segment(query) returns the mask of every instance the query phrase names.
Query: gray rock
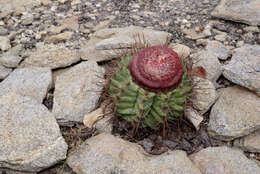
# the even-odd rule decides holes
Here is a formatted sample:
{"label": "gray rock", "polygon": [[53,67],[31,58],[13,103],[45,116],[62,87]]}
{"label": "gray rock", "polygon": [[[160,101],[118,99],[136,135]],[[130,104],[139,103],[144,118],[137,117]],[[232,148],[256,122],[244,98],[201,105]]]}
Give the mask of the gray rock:
{"label": "gray rock", "polygon": [[258,130],[253,133],[252,133],[247,136],[240,138],[241,139],[236,139],[234,142],[234,146],[236,146],[240,148],[245,151],[251,152],[255,152],[260,153],[260,130]]}
{"label": "gray rock", "polygon": [[95,109],[97,103],[101,93],[104,73],[104,69],[98,66],[96,62],[90,61],[86,62],[83,62],[71,68],[57,76],[56,79],[54,95],[54,101],[53,112],[57,119],[60,124],[65,125],[69,125],[75,122],[83,122],[84,115]]}
{"label": "gray rock", "polygon": [[21,67],[35,66],[42,67],[49,67],[52,69],[60,68],[62,67],[66,67],[80,60],[80,58],[77,54],[75,50],[71,50],[62,45],[61,46],[57,45],[41,45],[43,46],[39,46],[35,52],[34,52],[27,58],[23,61]]}
{"label": "gray rock", "polygon": [[60,42],[62,41],[66,41],[71,39],[73,35],[73,32],[67,31],[66,32],[55,35],[53,35],[49,37],[48,36],[45,40],[45,42],[54,43]]}
{"label": "gray rock", "polygon": [[146,154],[142,147],[136,144],[128,142],[110,134],[100,134],[96,136],[89,139],[82,145],[78,151],[74,153],[69,156],[67,161],[69,165],[76,173],[85,174],[104,174],[113,173],[136,174],[200,174],[200,172],[191,162],[187,157],[185,151],[173,151],[167,152],[159,156],[153,156]]}
{"label": "gray rock", "polygon": [[194,77],[193,80],[193,85],[194,87],[191,99],[194,108],[198,110],[200,114],[202,114],[206,113],[213,104],[214,104],[218,97],[218,95],[213,83],[210,81],[209,80],[197,77]]}
{"label": "gray rock", "polygon": [[244,28],[245,31],[250,32],[254,32],[259,33],[260,31],[257,26],[248,26]]}
{"label": "gray rock", "polygon": [[227,47],[225,46],[221,43],[217,41],[208,41],[206,48],[206,50],[211,52],[217,56],[218,58],[218,59],[222,60],[226,60],[231,54],[231,50]]}
{"label": "gray rock", "polygon": [[105,116],[104,118],[96,122],[95,126],[96,130],[100,133],[109,133],[111,134],[113,129],[113,125],[111,120],[113,116],[113,115],[110,114],[110,115]]}
{"label": "gray rock", "polygon": [[20,13],[26,11],[26,9],[31,9],[31,8],[40,4],[40,1],[30,0],[7,0],[9,1],[4,0],[0,0],[0,7],[1,11],[0,15],[1,17],[1,13],[4,13],[5,15],[2,14],[4,16],[12,13],[13,12]]}
{"label": "gray rock", "polygon": [[224,146],[220,147],[209,147],[189,156],[190,158],[193,162],[200,170],[203,174],[258,174],[260,170],[260,168],[255,162],[250,160],[245,156],[241,150]]}
{"label": "gray rock", "polygon": [[0,148],[0,167],[10,168],[11,169],[29,172],[37,172],[49,167],[66,158],[67,149],[67,145],[61,135],[59,127],[54,116],[50,113],[46,107],[30,97],[20,95],[13,93],[8,93],[0,97]]}
{"label": "gray rock", "polygon": [[15,69],[5,80],[0,83],[0,96],[1,96],[9,92],[14,92],[18,93],[23,96],[29,96],[41,103],[45,97],[47,92],[51,86],[52,80],[51,70],[49,68],[45,68],[31,67],[32,68],[27,68]]}
{"label": "gray rock", "polygon": [[111,59],[120,56],[122,53],[131,51],[132,46],[137,42],[142,42],[140,43],[148,42],[151,46],[156,45],[161,45],[166,43],[167,39],[171,39],[171,34],[166,32],[152,30],[150,29],[134,26],[129,27],[121,28],[115,28],[103,29],[95,32],[90,40],[81,47],[80,53],[81,59],[85,60],[89,60],[102,61]]}
{"label": "gray rock", "polygon": [[36,172],[22,172],[13,170],[5,169],[0,169],[0,173],[3,174],[36,174]]}
{"label": "gray rock", "polygon": [[22,57],[13,55],[2,55],[4,56],[0,57],[0,64],[4,65],[4,66],[9,68],[13,68],[17,67],[20,62],[22,59]]}
{"label": "gray rock", "polygon": [[210,51],[201,51],[197,53],[191,55],[193,64],[193,68],[200,66],[201,66],[205,69],[207,74],[206,75],[207,79],[213,82],[217,82],[216,81],[222,73],[223,70],[221,65],[219,61],[218,62],[218,57]]}
{"label": "gray rock", "polygon": [[12,71],[12,69],[7,68],[3,66],[0,64],[0,80],[5,79]]}
{"label": "gray rock", "polygon": [[235,49],[234,52],[233,56],[231,60],[228,64],[223,67],[224,71],[223,73],[224,77],[233,82],[234,83],[238,84],[247,88],[255,92],[260,96],[260,57],[259,59],[260,51],[260,46],[258,45],[246,45],[242,47]]}
{"label": "gray rock", "polygon": [[28,25],[32,24],[32,23],[34,19],[33,14],[29,13],[24,13],[21,18],[21,21],[23,25]]}
{"label": "gray rock", "polygon": [[228,20],[237,21],[235,22],[240,22],[251,25],[260,25],[260,4],[259,0],[221,0],[220,4],[215,8],[211,15],[215,17],[222,18]]}
{"label": "gray rock", "polygon": [[259,118],[260,110],[260,99],[258,96],[244,88],[237,86],[233,86],[235,87],[230,87],[219,90],[220,96],[216,103],[212,108],[210,115],[210,118],[208,128],[209,133],[215,138],[223,140],[231,140],[243,136],[247,135],[252,132],[260,128],[260,116]]}
{"label": "gray rock", "polygon": [[8,38],[9,37],[1,36],[0,37],[0,50],[5,51],[11,48],[10,41]]}
{"label": "gray rock", "polygon": [[0,36],[3,36],[8,35],[9,31],[8,33],[8,30],[2,27],[0,27]]}

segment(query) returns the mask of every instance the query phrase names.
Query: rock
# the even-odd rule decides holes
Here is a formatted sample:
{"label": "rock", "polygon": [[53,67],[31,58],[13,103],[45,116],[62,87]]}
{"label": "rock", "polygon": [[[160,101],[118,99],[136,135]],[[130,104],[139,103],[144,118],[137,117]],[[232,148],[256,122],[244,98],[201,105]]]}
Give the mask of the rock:
{"label": "rock", "polygon": [[167,42],[167,40],[171,38],[171,34],[166,32],[161,31],[157,31],[145,28],[134,26],[122,28],[115,28],[103,29],[95,32],[90,40],[82,47],[80,51],[80,55],[83,60],[89,60],[102,61],[111,59],[119,56],[125,52],[131,51],[131,49],[135,43],[148,43],[152,46],[157,45],[161,45]]}
{"label": "rock", "polygon": [[107,18],[109,19],[101,22],[92,29],[95,31],[97,31],[108,27],[111,22],[115,19],[115,16],[110,16]]}
{"label": "rock", "polygon": [[74,172],[84,174],[92,174],[97,173],[102,174],[113,173],[136,174],[149,174],[153,173],[160,174],[175,174],[179,173],[192,174],[200,174],[200,171],[195,167],[187,157],[185,152],[180,150],[167,152],[159,156],[153,156],[146,154],[142,147],[136,144],[128,142],[112,135],[103,133],[89,139],[83,144],[78,151],[70,155],[67,161],[69,165],[73,170]]}
{"label": "rock", "polygon": [[188,38],[194,40],[205,38],[211,36],[211,25],[209,24],[207,25],[206,26],[203,30],[201,30],[196,28],[192,29],[185,29],[184,28],[183,33],[186,34],[186,38]]}
{"label": "rock", "polygon": [[22,24],[24,25],[28,25],[32,24],[34,19],[33,14],[29,13],[24,13],[21,18]]}
{"label": "rock", "polygon": [[56,79],[54,95],[54,101],[53,112],[56,117],[58,121],[61,125],[70,125],[75,123],[73,122],[83,122],[84,115],[94,110],[99,99],[101,92],[102,88],[101,84],[97,83],[103,83],[104,69],[98,66],[96,62],[90,61],[87,62],[83,62],[73,67],[57,76]]}
{"label": "rock", "polygon": [[247,135],[252,132],[260,128],[260,116],[259,118],[260,110],[260,98],[256,95],[252,93],[244,88],[237,86],[233,86],[235,87],[230,87],[219,90],[220,96],[219,98],[211,110],[209,123],[208,128],[209,133],[215,138],[228,141],[239,137]]}
{"label": "rock", "polygon": [[36,174],[35,172],[31,173],[33,172],[22,172],[13,170],[5,169],[0,169],[0,173],[3,174]]}
{"label": "rock", "polygon": [[226,40],[227,36],[227,34],[219,34],[214,37],[217,41],[225,42],[224,41]]}
{"label": "rock", "polygon": [[213,82],[217,82],[216,81],[222,73],[223,71],[222,67],[219,61],[218,62],[218,57],[210,51],[200,51],[196,53],[191,55],[193,64],[193,68],[201,66],[205,69],[207,74],[206,75],[207,79]]}
{"label": "rock", "polygon": [[113,129],[113,125],[111,120],[113,116],[112,114],[108,114],[110,115],[105,115],[102,119],[98,120],[95,125],[96,130],[100,133],[107,133],[111,134]]}
{"label": "rock", "polygon": [[247,26],[249,27],[245,27],[244,30],[248,32],[252,32],[259,33],[260,31],[257,26]]}
{"label": "rock", "polygon": [[104,115],[103,110],[102,108],[99,108],[91,112],[84,116],[83,121],[83,123],[86,127],[91,128],[92,128],[95,123],[99,120],[103,118]]}
{"label": "rock", "polygon": [[45,41],[46,42],[52,43],[56,43],[58,42],[70,40],[72,38],[73,32],[66,31],[66,32],[51,36],[46,38]]}
{"label": "rock", "polygon": [[22,13],[23,12],[27,10],[25,9],[30,9],[35,6],[40,5],[40,3],[39,1],[31,0],[7,0],[9,1],[4,0],[0,0],[0,10],[1,8],[0,17],[2,12],[2,16],[6,16],[14,12],[18,13]]}
{"label": "rock", "polygon": [[260,169],[260,167],[258,167],[256,163],[250,160],[245,156],[241,150],[236,149],[224,146],[220,146],[222,147],[209,147],[189,156],[190,158],[193,162],[200,170],[203,174],[251,174],[255,174],[259,173]]}
{"label": "rock", "polygon": [[211,14],[212,16],[225,19],[228,20],[237,21],[235,22],[240,22],[251,25],[260,25],[260,4],[259,0],[250,0],[246,1],[242,0],[221,0],[220,4],[217,6]]}
{"label": "rock", "polygon": [[224,70],[223,74],[226,78],[234,83],[238,84],[247,88],[255,92],[259,95],[260,95],[260,61],[259,57],[260,51],[260,46],[256,45],[247,45],[247,44],[243,46],[243,47],[235,49],[234,52],[233,56],[231,60],[228,65],[224,66]]}
{"label": "rock", "polygon": [[63,138],[60,132],[60,130],[54,116],[50,113],[46,107],[35,100],[27,96],[23,96],[13,93],[6,93],[0,97],[0,161],[0,167],[9,168],[15,170],[31,172],[38,172],[53,165],[66,158],[67,149],[68,147]]}
{"label": "rock", "polygon": [[13,68],[17,67],[22,59],[23,58],[19,56],[9,55],[2,55],[4,56],[0,57],[0,64],[4,65],[4,66],[9,68]]}
{"label": "rock", "polygon": [[21,67],[35,66],[42,67],[49,67],[52,69],[60,68],[62,67],[66,67],[70,65],[79,61],[80,59],[75,50],[71,50],[65,47],[66,46],[48,45],[41,45],[43,46],[39,46],[35,52],[32,52],[32,54],[22,62]]}
{"label": "rock", "polygon": [[224,71],[223,73],[224,77],[233,82],[249,89],[255,92],[260,96],[260,61],[259,57],[260,53],[260,46],[258,45],[247,45],[247,44],[243,46],[243,47],[235,49],[231,60],[228,64],[223,67]]}
{"label": "rock", "polygon": [[73,17],[66,18],[62,20],[58,20],[58,24],[59,22],[64,29],[65,29],[77,31],[79,27],[78,20],[78,16],[71,16]]}
{"label": "rock", "polygon": [[260,130],[257,130],[257,131],[239,139],[236,139],[234,142],[234,146],[236,146],[240,148],[245,151],[250,152],[255,152],[260,153]]}
{"label": "rock", "polygon": [[0,27],[0,36],[3,36],[8,35],[9,31],[3,27]]}
{"label": "rock", "polygon": [[41,104],[51,86],[52,80],[51,71],[49,68],[45,68],[31,67],[32,68],[27,68],[15,69],[5,80],[0,83],[0,97],[10,92],[15,92],[23,96],[29,96],[33,98],[39,102]]}
{"label": "rock", "polygon": [[201,114],[199,114],[197,110],[196,110],[191,107],[187,107],[189,108],[185,108],[184,113],[185,117],[191,122],[196,129],[198,131],[200,128],[200,124],[203,120],[203,116],[202,118]]}
{"label": "rock", "polygon": [[5,51],[11,48],[10,41],[8,38],[9,37],[1,36],[0,37],[0,50]]}
{"label": "rock", "polygon": [[221,43],[217,41],[208,41],[206,48],[206,50],[211,52],[218,57],[218,59],[222,60],[226,60],[231,54],[231,50],[227,47],[225,46]]}
{"label": "rock", "polygon": [[217,100],[218,96],[218,95],[213,83],[210,81],[209,80],[198,77],[194,77],[192,82],[194,87],[191,99],[194,108],[199,111],[200,114],[202,114],[206,113],[215,102]]}
{"label": "rock", "polygon": [[[152,46],[157,45],[163,45],[171,36],[171,34],[166,32],[161,31],[157,31],[140,27],[132,26],[129,27],[116,29],[116,32],[113,28],[112,30],[114,33],[113,37],[105,39],[101,41],[96,44],[96,49],[101,50],[111,49],[130,48],[139,40],[137,39],[141,39],[141,43],[143,40],[148,43]],[[99,31],[100,34],[103,31]],[[96,35],[97,37],[97,32]]]}
{"label": "rock", "polygon": [[12,71],[12,69],[7,68],[3,66],[0,64],[0,80],[5,79]]}
{"label": "rock", "polygon": [[188,46],[180,44],[171,44],[170,43],[169,48],[172,48],[182,59],[186,59],[188,56],[189,58],[189,56],[191,52],[191,50]]}

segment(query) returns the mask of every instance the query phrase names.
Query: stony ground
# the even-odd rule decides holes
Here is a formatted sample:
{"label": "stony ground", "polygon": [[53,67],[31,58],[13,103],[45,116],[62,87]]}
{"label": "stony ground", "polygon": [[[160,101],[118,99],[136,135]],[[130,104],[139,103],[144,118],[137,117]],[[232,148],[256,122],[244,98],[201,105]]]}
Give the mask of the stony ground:
{"label": "stony ground", "polygon": [[[257,174],[260,170],[260,60],[260,20],[260,4],[258,0],[230,0],[153,0],[0,0],[0,173],[5,174],[39,173],[43,174],[60,173],[165,173],[183,173],[187,174],[226,173]],[[91,129],[93,114],[96,119],[101,113],[100,104],[101,86],[112,64],[111,59],[117,57],[119,52],[128,49],[138,38],[132,39],[137,33],[152,45],[162,44],[166,42],[183,58],[191,60],[194,67],[201,66],[207,71],[207,78],[195,78],[197,87],[191,100],[194,106],[185,112],[185,124],[179,130],[182,134],[170,134],[166,141],[155,135],[143,136],[144,140],[131,140],[134,144],[120,138],[127,136],[122,134],[123,124],[112,131],[118,136],[111,135],[112,127],[108,117],[100,120]]]}

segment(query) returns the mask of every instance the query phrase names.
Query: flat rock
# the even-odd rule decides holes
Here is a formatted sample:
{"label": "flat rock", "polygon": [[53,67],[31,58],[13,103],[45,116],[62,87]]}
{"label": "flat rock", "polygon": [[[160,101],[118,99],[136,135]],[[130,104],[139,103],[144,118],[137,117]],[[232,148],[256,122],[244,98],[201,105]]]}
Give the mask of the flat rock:
{"label": "flat rock", "polygon": [[200,174],[200,172],[191,162],[188,158],[185,152],[180,150],[167,152],[159,156],[154,156],[146,154],[146,153],[141,146],[133,143],[128,142],[112,135],[103,133],[89,139],[79,148],[79,150],[69,156],[67,162],[74,172],[82,174],[104,174],[113,173],[136,174]]}
{"label": "flat rock", "polygon": [[230,48],[229,48],[221,43],[222,42],[214,41],[208,41],[206,48],[206,50],[211,52],[218,57],[218,59],[222,60],[226,60],[231,54],[231,52]]}
{"label": "flat rock", "polygon": [[45,39],[45,42],[53,43],[57,43],[58,42],[70,40],[72,38],[73,32],[66,31],[66,32],[55,35],[50,36]]}
{"label": "flat rock", "polygon": [[223,70],[221,65],[219,61],[218,62],[218,57],[214,54],[212,52],[203,50],[191,55],[193,64],[193,68],[201,66],[206,70],[206,78],[214,83],[219,77],[222,74]]}
{"label": "flat rock", "polygon": [[191,50],[188,46],[181,44],[175,44],[173,43],[169,45],[169,48],[171,48],[183,59],[185,59],[189,57],[191,52]]}
{"label": "flat rock", "polygon": [[99,99],[102,88],[102,85],[104,73],[104,69],[98,66],[96,62],[91,61],[87,61],[74,66],[57,76],[55,85],[54,98],[53,112],[57,119],[60,124],[65,125],[69,125],[74,123],[72,122],[83,122],[84,115],[94,110]]}
{"label": "flat rock", "polygon": [[0,50],[5,51],[11,48],[10,41],[8,38],[9,37],[1,36],[0,37]]}
{"label": "flat rock", "polygon": [[23,61],[21,67],[35,66],[42,67],[49,67],[52,69],[53,69],[70,66],[72,64],[79,61],[80,59],[75,50],[71,50],[62,45],[41,45],[43,46],[39,46],[35,52],[31,52],[33,53],[27,58]]}
{"label": "flat rock", "polygon": [[15,170],[30,172],[37,172],[49,167],[66,158],[67,146],[60,132],[60,130],[55,118],[48,110],[45,106],[32,98],[26,96],[22,96],[14,93],[8,93],[0,97],[0,167],[9,168]]}
{"label": "flat rock", "polygon": [[225,88],[219,90],[220,96],[219,98],[211,110],[209,123],[208,128],[209,133],[215,138],[223,140],[231,140],[243,136],[247,135],[252,132],[260,128],[260,99],[258,96],[244,88],[237,86]]}
{"label": "flat rock", "polygon": [[225,19],[228,20],[239,22],[251,25],[260,25],[260,1],[258,0],[221,0],[221,1],[211,14],[212,16]]}
{"label": "flat rock", "polygon": [[234,146],[236,146],[240,148],[245,151],[251,152],[255,152],[260,153],[260,130],[258,130],[252,133],[247,136],[237,139],[234,142]]}
{"label": "flat rock", "polygon": [[190,158],[193,162],[200,170],[203,174],[255,174],[259,173],[260,169],[260,168],[255,162],[250,160],[245,156],[241,150],[224,146],[220,146],[222,147],[209,147],[189,156]]}
{"label": "flat rock", "polygon": [[0,57],[0,64],[4,65],[4,66],[9,68],[13,68],[17,67],[22,59],[23,58],[17,55],[4,55]]}
{"label": "flat rock", "polygon": [[4,0],[0,0],[0,8],[1,10],[0,17],[2,12],[3,13],[6,15],[11,14],[13,12],[20,12],[20,13],[25,11],[25,10],[33,7],[40,4],[40,1],[30,0],[7,0],[9,1]]}
{"label": "flat rock", "polygon": [[22,172],[13,170],[5,169],[0,169],[0,173],[3,174],[36,174],[36,172]]}
{"label": "flat rock", "polygon": [[1,96],[9,92],[14,92],[18,93],[23,96],[29,96],[33,98],[39,102],[40,103],[42,102],[51,86],[52,82],[52,78],[51,71],[49,68],[47,68],[29,67],[31,68],[19,68],[14,70],[5,80],[0,83],[0,96]]}
{"label": "flat rock", "polygon": [[193,80],[193,84],[194,88],[192,97],[191,98],[192,104],[193,102],[193,107],[201,114],[202,114],[206,113],[213,104],[214,104],[218,97],[218,95],[213,83],[210,81],[209,80],[197,77],[194,77]]}
{"label": "flat rock", "polygon": [[171,34],[166,32],[153,30],[145,28],[134,26],[119,28],[109,28],[100,30],[95,32],[89,42],[85,44],[80,51],[80,55],[83,60],[89,60],[102,61],[111,59],[120,56],[119,52],[130,51],[134,44],[139,43],[148,43],[152,46],[165,44],[171,37]]}
{"label": "flat rock", "polygon": [[5,67],[0,64],[0,80],[5,79],[12,71],[12,69],[8,68]]}
{"label": "flat rock", "polygon": [[246,43],[246,45],[240,48],[235,49],[231,60],[228,64],[223,67],[224,71],[223,73],[224,77],[233,82],[239,85],[247,88],[255,92],[260,96],[260,57],[259,59],[260,51],[260,46],[258,45],[247,45]]}

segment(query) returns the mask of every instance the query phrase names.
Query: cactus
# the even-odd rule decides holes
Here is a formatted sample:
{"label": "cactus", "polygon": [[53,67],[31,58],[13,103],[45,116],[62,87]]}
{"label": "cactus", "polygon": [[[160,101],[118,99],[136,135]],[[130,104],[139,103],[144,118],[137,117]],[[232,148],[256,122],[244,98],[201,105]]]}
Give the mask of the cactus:
{"label": "cactus", "polygon": [[165,46],[152,46],[144,49],[132,55],[130,54],[122,57],[119,63],[119,67],[110,79],[108,90],[108,95],[112,98],[115,103],[115,109],[117,116],[139,127],[149,127],[155,130],[166,124],[167,121],[171,120],[175,120],[179,118],[183,115],[184,105],[188,95],[190,93],[191,89],[190,81],[187,74],[187,70],[185,64],[173,50]]}

